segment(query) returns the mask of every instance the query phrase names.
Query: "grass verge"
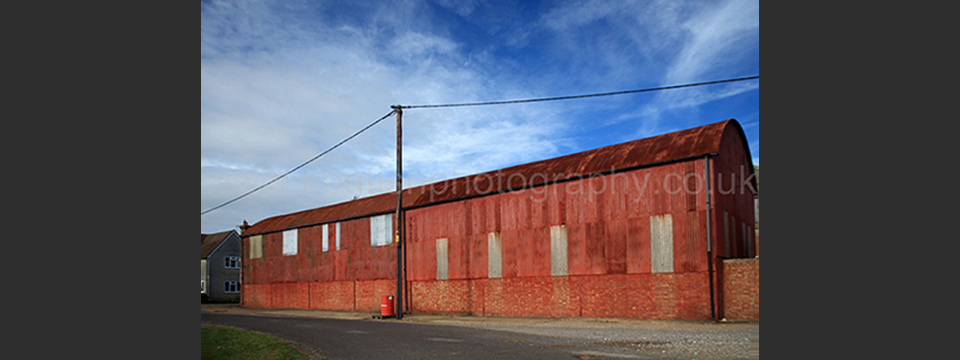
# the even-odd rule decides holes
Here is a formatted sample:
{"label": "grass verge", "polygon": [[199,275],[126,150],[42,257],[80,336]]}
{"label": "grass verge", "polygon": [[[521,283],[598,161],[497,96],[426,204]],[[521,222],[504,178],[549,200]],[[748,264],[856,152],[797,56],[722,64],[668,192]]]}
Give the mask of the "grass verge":
{"label": "grass verge", "polygon": [[291,345],[273,337],[249,331],[218,326],[201,324],[201,359],[209,359],[213,360],[222,359],[257,360],[301,360],[305,358]]}

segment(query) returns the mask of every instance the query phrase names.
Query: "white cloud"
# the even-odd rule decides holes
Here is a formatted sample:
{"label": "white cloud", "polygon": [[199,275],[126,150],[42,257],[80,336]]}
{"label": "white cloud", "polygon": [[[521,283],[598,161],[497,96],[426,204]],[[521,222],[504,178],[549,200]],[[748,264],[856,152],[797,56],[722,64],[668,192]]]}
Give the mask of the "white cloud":
{"label": "white cloud", "polygon": [[[201,19],[201,210],[210,208],[260,185],[321,152],[390,111],[389,104],[436,103],[495,98],[512,87],[504,82],[491,91],[472,68],[459,66],[464,58],[453,39],[408,28],[396,28],[396,35],[382,39],[383,23],[364,28],[316,23],[300,23],[268,6],[244,2],[233,4],[215,4]],[[412,175],[411,183],[425,182],[432,176],[437,180],[550,156],[555,150],[548,137],[562,124],[538,121],[538,113],[485,109],[464,111],[406,111],[405,116],[405,173]],[[216,231],[246,219],[252,223],[269,216],[330,204],[386,191],[392,191],[395,166],[394,118],[390,118],[328,155],[259,192],[201,218],[202,231]],[[385,52],[376,45],[379,41],[399,50]]]}
{"label": "white cloud", "polygon": [[700,76],[730,61],[743,61],[738,57],[733,55],[759,43],[759,0],[730,0],[719,4],[712,8],[707,8],[680,25],[688,32],[688,40],[672,66],[666,78],[667,82],[676,83],[701,80]]}
{"label": "white cloud", "polygon": [[481,1],[475,0],[433,0],[438,4],[455,12],[461,16],[468,16],[474,11]]}
{"label": "white cloud", "polygon": [[[664,85],[677,81],[713,79],[735,69],[736,51],[760,35],[756,2],[730,1],[703,8],[694,3],[670,1],[636,2],[589,0],[563,3],[526,24],[513,14],[507,19],[480,12],[490,7],[485,1],[432,0],[457,14],[449,24],[430,17],[423,2],[415,0],[386,5],[371,3],[314,3],[254,1],[216,1],[201,6],[201,210],[205,210],[260,185],[321,152],[390,111],[389,104],[431,104],[539,97]],[[404,184],[410,186],[545,159],[570,151],[586,150],[579,131],[587,124],[619,142],[690,126],[684,123],[660,123],[671,114],[755,90],[759,83],[741,83],[684,92],[544,104],[424,110],[411,109],[404,112]],[[219,231],[247,219],[250,223],[272,216],[394,190],[395,132],[393,117],[294,174],[238,202],[201,218],[202,231]],[[460,20],[502,29],[480,35],[495,38],[486,44],[466,44],[445,27]],[[349,7],[350,13],[336,13],[335,6]],[[613,128],[639,122],[632,130]],[[605,112],[601,120],[592,113]]]}

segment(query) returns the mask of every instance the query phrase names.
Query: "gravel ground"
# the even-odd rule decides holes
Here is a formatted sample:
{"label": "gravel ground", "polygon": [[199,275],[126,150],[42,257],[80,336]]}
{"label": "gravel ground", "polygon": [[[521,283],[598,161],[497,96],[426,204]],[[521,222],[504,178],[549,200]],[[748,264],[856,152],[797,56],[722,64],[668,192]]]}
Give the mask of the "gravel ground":
{"label": "gravel ground", "polygon": [[460,321],[453,318],[445,321],[431,321],[435,323],[474,327],[552,337],[567,340],[557,342],[574,344],[597,350],[596,352],[585,351],[582,355],[586,358],[593,358],[636,355],[641,358],[710,359],[759,358],[759,323],[720,324],[673,321],[579,319],[551,319],[538,323],[527,323],[504,319],[498,322],[478,321]]}
{"label": "gravel ground", "polygon": [[[426,315],[404,315],[403,322],[473,327],[549,337],[556,340],[544,346],[570,348],[582,359],[619,358],[696,359],[730,359],[759,358],[759,322],[739,323],[723,323],[696,321],[584,318],[545,319],[541,318],[510,318]],[[234,306],[201,305],[201,311],[249,315],[312,317],[363,320],[371,320],[371,313],[292,310],[247,309]]]}

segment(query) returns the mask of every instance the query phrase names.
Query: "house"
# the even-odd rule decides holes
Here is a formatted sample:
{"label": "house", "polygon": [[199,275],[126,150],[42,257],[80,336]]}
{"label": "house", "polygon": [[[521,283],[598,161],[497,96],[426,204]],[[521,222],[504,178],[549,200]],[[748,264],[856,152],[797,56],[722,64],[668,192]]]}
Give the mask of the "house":
{"label": "house", "polygon": [[[722,274],[724,261],[756,257],[754,219],[756,188],[755,170],[742,127],[735,119],[517,166],[403,189],[403,272],[401,280],[405,313],[541,317],[606,317],[701,320],[723,318]],[[397,293],[396,194],[388,193],[264,219],[243,230],[243,307],[333,310],[377,312],[382,296]]]}
{"label": "house", "polygon": [[231,230],[212,234],[201,234],[201,301],[222,302],[239,302],[242,293],[241,274],[241,252],[240,235],[235,231]]}

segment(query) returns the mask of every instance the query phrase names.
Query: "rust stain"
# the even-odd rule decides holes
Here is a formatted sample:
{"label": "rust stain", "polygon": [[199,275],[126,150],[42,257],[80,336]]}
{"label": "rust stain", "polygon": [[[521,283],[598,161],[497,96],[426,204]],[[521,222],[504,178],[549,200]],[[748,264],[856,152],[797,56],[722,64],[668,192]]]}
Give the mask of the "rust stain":
{"label": "rust stain", "polygon": [[[471,175],[403,190],[403,208],[418,207],[501,192],[537,184],[581,178],[594,174],[644,166],[719,152],[722,138],[729,127],[733,127],[742,134],[742,129],[736,120],[731,119],[694,128],[609,146],[550,159],[479,174]],[[395,191],[370,197],[264,219],[244,231],[243,237],[332,222],[348,219],[388,213],[396,209]]]}

